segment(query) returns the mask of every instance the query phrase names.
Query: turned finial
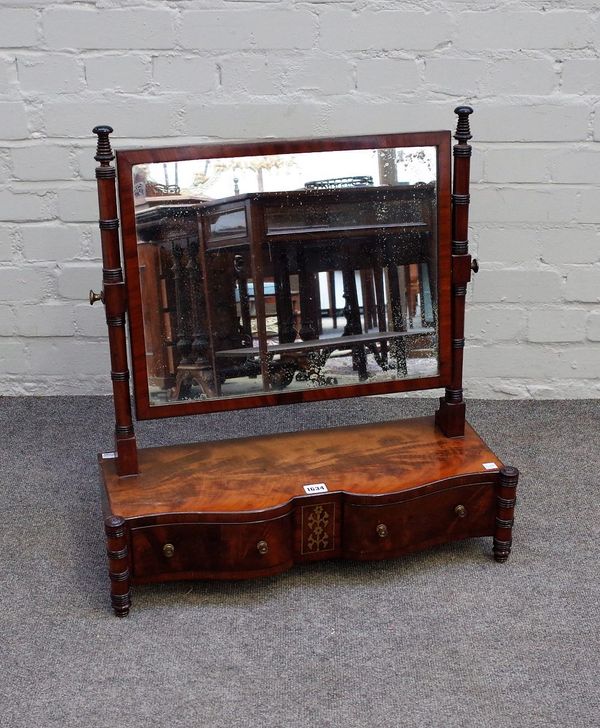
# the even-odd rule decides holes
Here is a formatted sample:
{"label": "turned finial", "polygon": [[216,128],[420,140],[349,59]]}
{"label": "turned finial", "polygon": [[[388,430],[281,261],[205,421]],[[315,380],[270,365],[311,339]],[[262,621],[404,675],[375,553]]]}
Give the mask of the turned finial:
{"label": "turned finial", "polygon": [[108,165],[114,158],[114,156],[109,139],[109,135],[113,132],[113,128],[107,125],[98,125],[91,131],[98,136],[98,138],[96,154],[94,158],[104,166]]}
{"label": "turned finial", "polygon": [[465,105],[455,108],[454,113],[458,115],[458,119],[456,132],[454,136],[460,143],[466,143],[471,137],[469,122],[469,115],[473,113],[472,107]]}

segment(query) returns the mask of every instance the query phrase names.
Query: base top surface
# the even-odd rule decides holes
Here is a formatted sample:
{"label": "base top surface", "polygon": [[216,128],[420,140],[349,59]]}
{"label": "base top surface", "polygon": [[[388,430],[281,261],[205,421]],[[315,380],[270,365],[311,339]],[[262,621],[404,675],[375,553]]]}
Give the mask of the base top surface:
{"label": "base top surface", "polygon": [[110,512],[127,519],[162,513],[259,511],[284,505],[294,498],[307,495],[304,485],[325,483],[328,492],[343,491],[356,494],[375,495],[402,491],[449,478],[492,473],[503,465],[472,428],[466,423],[464,438],[447,438],[435,427],[433,416],[405,420],[220,441],[139,449],[140,474],[121,478],[117,475],[114,460],[99,458]]}

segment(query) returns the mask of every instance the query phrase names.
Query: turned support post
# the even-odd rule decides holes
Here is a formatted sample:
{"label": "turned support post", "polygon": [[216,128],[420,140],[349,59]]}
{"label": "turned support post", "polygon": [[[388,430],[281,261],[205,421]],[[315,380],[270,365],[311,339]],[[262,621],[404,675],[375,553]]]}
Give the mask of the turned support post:
{"label": "turned support post", "polygon": [[103,265],[103,286],[102,299],[104,303],[108,329],[111,364],[111,374],[116,425],[115,430],[116,468],[119,476],[138,473],[137,448],[132,419],[127,358],[125,326],[126,304],[126,294],[120,255],[115,180],[115,169],[110,164],[114,157],[109,138],[113,130],[110,126],[97,126],[92,131],[98,138],[95,158],[99,165],[96,170]]}
{"label": "turned support post", "polygon": [[472,149],[468,142],[471,137],[469,122],[469,116],[474,110],[468,106],[460,106],[455,109],[458,119],[456,132],[454,136],[457,141],[453,148],[452,233],[451,268],[452,281],[451,304],[452,331],[451,336],[451,378],[450,385],[446,387],[444,397],[440,398],[440,406],[436,413],[436,424],[447,437],[464,437],[465,415],[465,405],[462,386],[464,334],[465,301],[467,286],[471,277],[471,257],[468,252],[468,229],[470,160]]}
{"label": "turned support post", "polygon": [[127,617],[131,605],[130,590],[130,559],[127,541],[126,525],[124,519],[116,516],[111,516],[105,520],[105,530],[107,541],[107,554],[109,562],[109,575],[111,583],[111,604],[117,617]]}
{"label": "turned support post", "polygon": [[516,488],[518,483],[519,473],[517,468],[507,466],[500,470],[499,482],[496,497],[496,513],[493,549],[494,557],[497,562],[505,562],[510,554],[512,543],[512,530],[514,518],[514,511],[516,500]]}

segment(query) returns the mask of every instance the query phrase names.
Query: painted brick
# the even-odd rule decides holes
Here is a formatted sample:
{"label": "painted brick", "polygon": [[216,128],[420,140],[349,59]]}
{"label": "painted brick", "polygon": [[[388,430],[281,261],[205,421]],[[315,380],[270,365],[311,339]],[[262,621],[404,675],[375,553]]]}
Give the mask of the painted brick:
{"label": "painted brick", "polygon": [[85,375],[107,374],[107,369],[110,365],[108,354],[108,346],[107,342],[83,341],[73,338],[64,340],[59,338],[58,341],[39,339],[32,339],[28,344],[28,349],[31,374],[53,375],[60,374],[68,375],[73,373],[73,363],[77,362],[77,372],[78,376]]}
{"label": "painted brick", "polygon": [[589,104],[580,101],[567,104],[556,103],[552,104],[533,103],[505,105],[501,103],[492,104],[488,102],[478,104],[473,119],[473,126],[476,140],[491,142],[543,142],[578,141],[587,140],[590,115]]}
{"label": "painted brick", "polygon": [[470,166],[470,179],[473,184],[485,181],[484,178],[484,152],[478,148],[473,148]]}
{"label": "painted brick", "polygon": [[75,325],[78,334],[83,336],[92,337],[107,337],[107,327],[104,309],[99,305],[91,306],[88,303],[76,305],[74,309]]}
{"label": "painted brick", "polygon": [[0,262],[7,262],[12,260],[15,246],[15,227],[4,225],[0,225]]}
{"label": "painted brick", "polygon": [[94,158],[96,148],[94,144],[89,146],[77,148],[75,154],[75,166],[80,177],[84,180],[95,181],[95,170],[99,163]]}
{"label": "painted brick", "polygon": [[457,96],[461,98],[471,97],[477,94],[488,71],[489,60],[447,57],[425,58],[425,84],[434,91]]}
{"label": "painted brick", "polygon": [[323,135],[324,128],[322,123],[323,105],[307,102],[302,104],[292,103],[221,104],[213,106],[190,105],[185,109],[183,132],[192,135],[202,134],[218,138],[231,139],[256,138],[258,128],[262,137]]}
{"label": "painted brick", "polygon": [[[0,337],[7,337],[15,335],[16,325],[16,315],[14,306],[4,304],[0,304]],[[2,348],[3,342],[0,340],[0,349]]]}
{"label": "painted brick", "polygon": [[53,217],[55,213],[55,201],[53,195],[46,193],[37,194],[32,192],[13,192],[9,190],[0,190],[0,220],[20,221],[43,220],[49,219]]}
{"label": "painted brick", "polygon": [[50,146],[45,142],[34,146],[12,148],[12,154],[13,168],[15,177],[22,180],[68,180],[74,176],[69,157],[69,149],[63,146]]}
{"label": "painted brick", "polygon": [[51,100],[44,106],[44,114],[47,133],[56,137],[68,138],[79,137],[92,137],[91,130],[95,125],[108,123],[116,130],[113,140],[121,136],[143,137],[148,136],[163,136],[174,132],[174,124],[177,114],[177,106],[162,99],[141,97],[125,100],[121,97],[116,96],[110,99],[105,96],[105,100],[91,101],[86,99],[76,100]]}
{"label": "painted brick", "polygon": [[586,309],[545,308],[531,310],[529,314],[528,327],[528,340],[532,342],[573,342],[582,341],[585,337],[585,322],[587,313]]}
{"label": "painted brick", "polygon": [[[86,393],[101,385],[110,388],[103,307],[88,307],[87,291],[99,287],[101,266],[91,127],[103,122],[114,126],[113,146],[159,145],[164,137],[239,138],[356,134],[455,127],[454,105],[467,101],[474,105],[472,167],[471,250],[480,258],[482,269],[470,288],[465,332],[478,345],[467,352],[467,390],[494,397],[600,396],[600,318],[598,300],[600,257],[600,163],[600,62],[592,52],[600,42],[600,22],[588,8],[559,2],[498,4],[445,0],[408,5],[390,2],[358,3],[353,0],[305,0],[301,3],[261,0],[210,0],[204,3],[159,3],[154,0],[103,0],[72,3],[37,0],[7,0],[0,9],[0,221],[0,332],[12,355],[0,361],[0,381],[6,393]],[[26,336],[26,346],[10,338]],[[88,349],[101,337],[102,348]]]}
{"label": "painted brick", "polygon": [[17,93],[18,91],[18,82],[16,70],[16,64],[13,57],[0,57],[0,94],[8,94],[12,92]]}
{"label": "painted brick", "polygon": [[[30,369],[30,364],[24,342],[10,339],[7,339],[0,342],[0,371],[9,374],[18,374],[20,377]],[[3,387],[2,392],[7,390]]]}
{"label": "painted brick", "polygon": [[456,30],[451,15],[439,11],[434,13],[406,11],[381,11],[363,10],[357,14],[345,9],[326,12],[321,17],[320,47],[329,51],[364,50],[423,50],[432,49],[451,40]]}
{"label": "painted brick", "polygon": [[600,266],[594,266],[592,267],[577,267],[567,273],[565,293],[565,299],[569,301],[592,302],[600,302]]}
{"label": "painted brick", "polygon": [[235,94],[243,96],[255,94],[260,95],[281,94],[283,90],[283,80],[287,65],[279,59],[271,59],[267,56],[251,56],[229,55],[220,63],[221,73],[221,83],[224,91],[230,94]]}
{"label": "painted brick", "polygon": [[218,50],[270,49],[306,49],[313,47],[317,33],[317,19],[312,13],[305,10],[287,10],[289,9],[254,11],[225,9],[221,11],[183,11],[182,16],[182,28],[179,41],[185,49]]}
{"label": "painted brick", "polygon": [[419,69],[416,62],[412,60],[378,58],[361,60],[357,64],[357,87],[359,92],[391,94],[413,92],[421,85]]}
{"label": "painted brick", "polygon": [[577,214],[577,221],[583,223],[600,223],[600,211],[598,189],[591,187],[580,189],[579,208]]}
{"label": "painted brick", "polygon": [[558,84],[558,75],[552,60],[546,60],[526,58],[511,58],[497,61],[490,65],[489,69],[481,88],[482,93],[497,95],[504,94],[545,96],[551,93]]}
{"label": "painted brick", "polygon": [[48,271],[43,268],[26,265],[17,267],[13,266],[9,267],[0,267],[0,291],[2,291],[2,298],[4,302],[15,301],[25,301],[36,302],[41,300],[45,296],[48,286]]}
{"label": "painted brick", "polygon": [[597,230],[588,226],[578,228],[563,227],[558,229],[546,229],[540,236],[542,243],[542,249],[541,260],[545,263],[558,265],[571,263],[575,264],[594,263],[600,261],[600,235]]}
{"label": "painted brick", "polygon": [[600,346],[596,345],[592,345],[575,347],[571,345],[559,352],[557,365],[555,367],[554,376],[565,378],[582,379],[597,379],[598,375],[598,362],[600,362]]}
{"label": "painted brick", "polygon": [[485,51],[496,49],[547,49],[551,48],[572,49],[584,48],[592,41],[593,31],[588,12],[583,11],[557,10],[542,12],[531,11],[517,12],[506,10],[461,12],[456,39],[456,46],[462,50]]}
{"label": "painted brick", "polygon": [[22,249],[25,259],[32,261],[59,261],[80,257],[82,250],[83,227],[75,225],[47,224],[43,225],[23,225],[20,229],[22,240]]}
{"label": "painted brick", "polygon": [[41,305],[37,304],[18,307],[16,311],[16,329],[18,335],[30,337],[71,336],[75,334],[72,304],[50,303]]}
{"label": "painted brick", "polygon": [[539,231],[525,228],[504,228],[495,227],[491,228],[479,228],[474,238],[477,244],[477,256],[481,264],[492,263],[521,264],[525,261],[534,260],[538,257],[538,251],[540,247],[540,241],[543,236]]}
{"label": "painted brick", "polygon": [[139,92],[150,82],[151,74],[151,63],[144,57],[120,54],[115,55],[90,56],[85,59],[85,76],[87,87],[93,91],[100,91],[104,90],[130,92]]}
{"label": "painted brick", "polygon": [[587,338],[592,341],[600,341],[600,311],[596,310],[589,313],[587,321]]}
{"label": "painted brick", "polygon": [[534,399],[556,399],[560,400],[577,399],[587,399],[600,396],[600,386],[592,381],[585,378],[580,380],[565,379],[557,380],[556,378],[543,384],[529,383],[527,387],[527,395]]}
{"label": "painted brick", "polygon": [[23,91],[41,93],[45,95],[60,93],[72,93],[80,90],[84,87],[83,67],[77,56],[65,55],[54,55],[44,54],[44,56],[32,58],[24,57],[18,57],[17,64],[19,82]]}
{"label": "painted brick", "polygon": [[490,148],[485,151],[484,176],[486,181],[496,183],[542,183],[550,180],[549,157],[549,152],[547,148],[539,148],[520,145],[515,147],[498,147]]}
{"label": "painted brick", "polygon": [[67,48],[98,49],[167,49],[173,47],[176,41],[174,27],[176,12],[165,8],[159,9],[142,8],[128,9],[104,9],[97,11],[91,8],[79,7],[51,7],[43,13],[43,31],[46,42],[50,48],[58,49]]}
{"label": "painted brick", "polygon": [[326,133],[351,134],[364,134],[366,129],[370,133],[409,132],[421,129],[423,118],[427,118],[427,126],[431,129],[448,129],[454,122],[454,116],[447,102],[441,103],[416,103],[406,104],[391,102],[374,102],[362,96],[348,101],[344,99],[334,105],[325,107],[324,112],[324,128]]}
{"label": "painted brick", "polygon": [[518,339],[524,327],[525,315],[524,311],[520,308],[480,306],[469,306],[466,318],[465,326],[466,338],[498,341]]}
{"label": "painted brick", "polygon": [[166,56],[155,58],[153,64],[153,78],[159,86],[161,91],[204,92],[214,90],[217,85],[217,70],[215,61],[207,58],[197,57]]}
{"label": "painted brick", "polygon": [[554,377],[557,373],[556,369],[557,357],[554,351],[545,346],[528,346],[513,344],[497,344],[493,346],[468,346],[465,351],[464,368],[466,380],[478,376],[485,371],[487,379],[494,377],[528,379],[538,381]]}
{"label": "painted brick", "polygon": [[578,190],[571,187],[552,187],[548,185],[535,187],[488,187],[472,192],[473,201],[470,207],[470,218],[472,222],[531,222],[542,223],[570,222],[577,218]]}
{"label": "painted brick", "polygon": [[564,93],[581,95],[586,94],[600,95],[600,60],[593,58],[588,58],[584,59],[568,59],[563,62],[562,67],[562,85],[561,89]]}
{"label": "painted brick", "polygon": [[[354,88],[353,68],[351,63],[344,59],[329,56],[325,56],[312,52],[309,57],[304,55],[299,59],[291,59],[286,65],[284,77],[284,87],[291,92],[306,91],[320,95],[343,94]],[[325,75],[322,70],[326,69]]]}
{"label": "painted brick", "polygon": [[554,270],[532,271],[501,269],[503,270],[480,270],[473,280],[473,302],[480,303],[508,302],[512,303],[553,302],[560,300],[562,293],[562,276]]}
{"label": "painted brick", "polygon": [[98,194],[96,189],[91,184],[89,188],[82,189],[71,188],[58,190],[58,206],[60,219],[66,222],[90,221],[97,219],[98,209]]}
{"label": "painted brick", "polygon": [[589,148],[578,148],[550,153],[547,152],[551,175],[551,181],[559,183],[588,184],[600,185],[600,145],[596,144]]}
{"label": "painted brick", "polygon": [[90,239],[87,254],[90,260],[101,260],[102,256],[101,237],[101,232],[97,223],[89,226]]}
{"label": "painted brick", "polygon": [[97,265],[83,264],[67,263],[60,267],[58,278],[58,292],[60,296],[67,299],[80,300],[87,300],[90,288],[96,290],[99,284],[101,273]]}
{"label": "painted brick", "polygon": [[1,138],[13,140],[20,139],[24,139],[29,136],[28,123],[25,105],[21,102],[6,101],[0,100],[0,130]]}
{"label": "painted brick", "polygon": [[0,8],[0,47],[6,48],[27,47],[34,46],[37,41],[36,18],[36,12],[32,9],[4,8]]}
{"label": "painted brick", "polygon": [[8,148],[0,148],[0,183],[13,177],[12,170],[12,165],[10,151]]}

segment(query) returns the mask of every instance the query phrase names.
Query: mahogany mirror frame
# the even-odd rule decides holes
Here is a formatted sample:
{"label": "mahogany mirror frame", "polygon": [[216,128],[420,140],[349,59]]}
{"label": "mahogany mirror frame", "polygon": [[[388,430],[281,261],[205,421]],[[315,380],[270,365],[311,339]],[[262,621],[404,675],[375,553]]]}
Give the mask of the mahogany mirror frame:
{"label": "mahogany mirror frame", "polygon": [[[451,161],[451,131],[433,131],[427,132],[287,140],[269,140],[256,142],[205,144],[182,146],[117,150],[116,155],[119,199],[131,358],[136,417],[140,420],[189,415],[293,403],[451,387],[453,369],[452,362],[452,258],[451,235],[452,230]],[[201,159],[362,149],[382,149],[394,147],[436,147],[436,202],[438,266],[437,274],[438,328],[438,375],[428,377],[320,387],[299,390],[199,400],[189,400],[166,404],[151,404],[146,364],[145,345],[133,184],[133,169],[136,165]]]}

